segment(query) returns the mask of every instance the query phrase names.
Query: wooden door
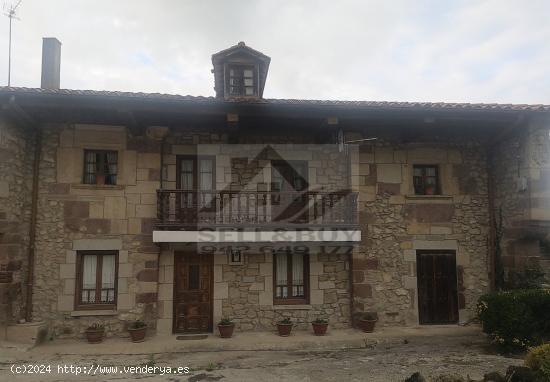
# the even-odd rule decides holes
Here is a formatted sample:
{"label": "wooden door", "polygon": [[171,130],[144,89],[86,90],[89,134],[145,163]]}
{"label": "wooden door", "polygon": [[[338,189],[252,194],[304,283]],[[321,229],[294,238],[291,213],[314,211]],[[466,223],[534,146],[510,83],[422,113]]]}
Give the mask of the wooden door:
{"label": "wooden door", "polygon": [[212,330],[213,308],[212,300],[213,284],[213,254],[183,253],[175,252],[174,312],[174,333],[195,333],[208,332]]}
{"label": "wooden door", "polygon": [[282,161],[272,161],[272,180],[271,184],[272,196],[271,200],[272,208],[272,221],[286,221],[294,223],[307,223],[308,219],[308,210],[307,212],[308,198],[306,194],[308,187],[308,168],[307,161],[294,161],[290,162]]}
{"label": "wooden door", "polygon": [[449,324],[458,322],[458,301],[456,267],[456,257],[454,252],[426,251],[417,254],[417,269],[419,318],[420,324]]}

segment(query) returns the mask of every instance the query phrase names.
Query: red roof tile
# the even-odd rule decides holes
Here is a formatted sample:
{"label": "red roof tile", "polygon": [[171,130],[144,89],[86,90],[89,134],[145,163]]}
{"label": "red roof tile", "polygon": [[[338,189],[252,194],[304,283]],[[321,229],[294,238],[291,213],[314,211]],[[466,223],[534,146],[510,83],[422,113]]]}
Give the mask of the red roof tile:
{"label": "red roof tile", "polygon": [[339,107],[353,109],[404,109],[457,110],[513,111],[525,111],[550,112],[550,105],[540,104],[503,104],[493,103],[489,104],[483,103],[407,102],[372,101],[315,100],[305,99],[270,99],[236,98],[225,100],[213,97],[135,92],[109,91],[85,90],[59,89],[55,90],[38,88],[10,87],[0,87],[0,94],[48,94],[74,96],[107,97],[128,98],[139,100],[188,102],[195,103],[216,103],[220,104],[227,103],[250,104],[285,105]]}

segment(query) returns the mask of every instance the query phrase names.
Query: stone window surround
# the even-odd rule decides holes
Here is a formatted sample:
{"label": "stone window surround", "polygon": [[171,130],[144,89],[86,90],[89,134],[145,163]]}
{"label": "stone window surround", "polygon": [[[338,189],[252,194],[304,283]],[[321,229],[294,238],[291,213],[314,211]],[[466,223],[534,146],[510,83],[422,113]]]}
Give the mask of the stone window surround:
{"label": "stone window surround", "polygon": [[[80,239],[73,240],[72,249],[66,251],[66,256],[65,263],[59,264],[59,277],[62,284],[62,292],[58,297],[58,311],[68,313],[73,317],[86,316],[97,316],[116,315],[122,311],[126,311],[132,308],[135,296],[128,291],[128,280],[131,276],[132,266],[128,261],[128,251],[122,249],[122,241],[119,239]],[[107,250],[118,251],[118,278],[117,305],[116,310],[75,310],[74,306],[76,286],[76,263],[77,251],[82,251],[84,250]]]}

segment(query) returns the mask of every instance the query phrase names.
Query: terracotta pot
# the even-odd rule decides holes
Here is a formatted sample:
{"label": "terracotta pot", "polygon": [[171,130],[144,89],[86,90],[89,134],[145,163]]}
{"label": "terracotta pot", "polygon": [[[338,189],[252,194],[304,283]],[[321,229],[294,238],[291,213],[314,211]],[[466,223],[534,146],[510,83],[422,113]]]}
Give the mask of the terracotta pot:
{"label": "terracotta pot", "polygon": [[233,334],[235,324],[226,325],[222,325],[220,324],[219,323],[218,328],[220,335],[221,338],[231,338]]}
{"label": "terracotta pot", "polygon": [[278,334],[284,337],[289,336],[292,330],[293,324],[285,324],[277,323]]}
{"label": "terracotta pot", "polygon": [[318,323],[312,322],[312,326],[313,328],[314,334],[318,336],[322,336],[325,335],[328,327],[328,323]]}
{"label": "terracotta pot", "polygon": [[87,329],[85,332],[88,343],[92,343],[93,344],[102,342],[104,338],[104,329],[99,330]]}
{"label": "terracotta pot", "polygon": [[104,185],[105,183],[105,175],[101,174],[96,174],[96,184],[99,185]]}
{"label": "terracotta pot", "polygon": [[376,325],[377,320],[373,320],[361,319],[357,322],[359,322],[359,327],[363,332],[370,333],[374,331],[375,323]]}
{"label": "terracotta pot", "polygon": [[128,331],[130,335],[132,342],[143,342],[145,338],[146,334],[147,327],[145,326],[146,327],[136,328],[128,328]]}

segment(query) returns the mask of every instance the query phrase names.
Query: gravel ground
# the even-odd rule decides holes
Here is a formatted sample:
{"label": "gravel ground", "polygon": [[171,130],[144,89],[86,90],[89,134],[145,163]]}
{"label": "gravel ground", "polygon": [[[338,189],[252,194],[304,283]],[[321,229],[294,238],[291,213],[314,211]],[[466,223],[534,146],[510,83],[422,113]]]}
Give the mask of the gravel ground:
{"label": "gravel ground", "polygon": [[[47,355],[43,357],[23,352],[8,354],[0,351],[0,381],[130,381],[134,380],[183,382],[218,381],[362,381],[384,382],[402,381],[414,372],[419,371],[426,376],[453,373],[479,380],[488,371],[504,371],[509,365],[522,365],[522,359],[508,358],[491,353],[484,337],[457,337],[453,338],[426,338],[414,339],[407,343],[388,345],[375,345],[360,349],[311,351],[216,351],[109,356],[93,357],[87,356]],[[158,374],[127,373],[121,369],[125,366],[190,367],[189,374]],[[39,374],[13,374],[10,370],[12,364],[51,364],[51,373]],[[91,375],[58,374],[56,365],[84,366]],[[117,366],[116,372],[106,373],[90,370],[91,365],[103,367]]]}

